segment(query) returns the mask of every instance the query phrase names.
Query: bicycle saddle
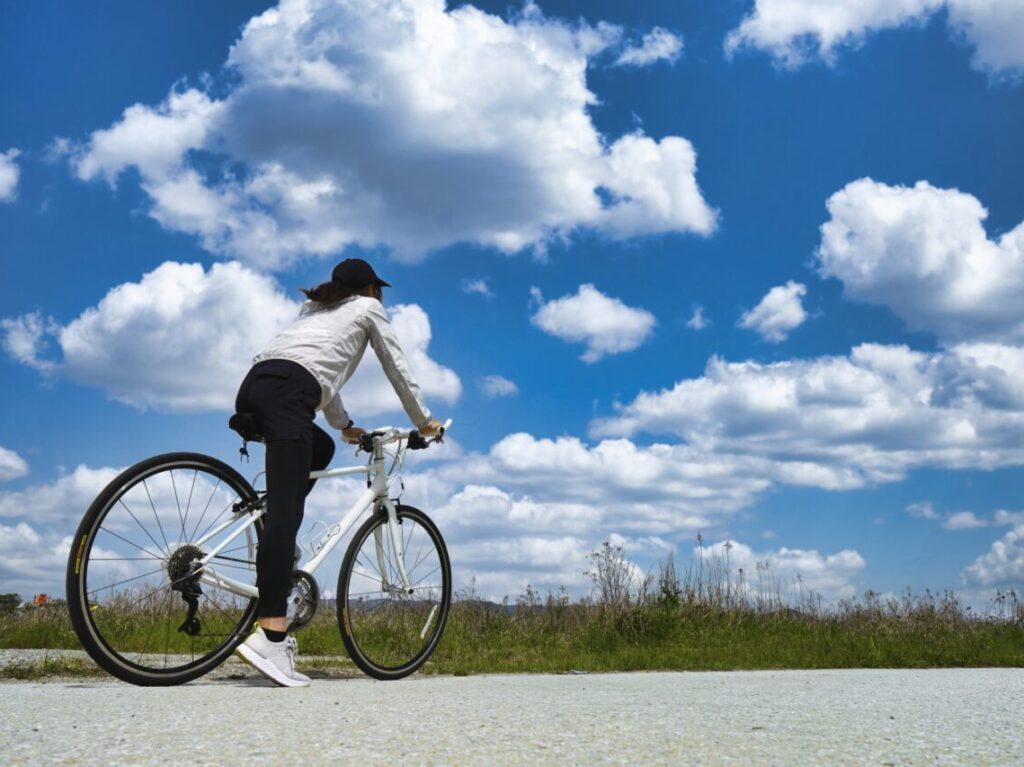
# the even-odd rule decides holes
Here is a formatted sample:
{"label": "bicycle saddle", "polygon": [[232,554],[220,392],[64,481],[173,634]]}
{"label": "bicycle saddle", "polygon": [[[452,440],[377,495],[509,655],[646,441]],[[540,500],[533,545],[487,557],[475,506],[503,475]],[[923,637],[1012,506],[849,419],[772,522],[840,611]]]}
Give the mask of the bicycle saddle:
{"label": "bicycle saddle", "polygon": [[229,418],[228,425],[231,429],[240,435],[244,441],[253,441],[264,442],[264,437],[262,431],[258,424],[255,413],[235,413]]}

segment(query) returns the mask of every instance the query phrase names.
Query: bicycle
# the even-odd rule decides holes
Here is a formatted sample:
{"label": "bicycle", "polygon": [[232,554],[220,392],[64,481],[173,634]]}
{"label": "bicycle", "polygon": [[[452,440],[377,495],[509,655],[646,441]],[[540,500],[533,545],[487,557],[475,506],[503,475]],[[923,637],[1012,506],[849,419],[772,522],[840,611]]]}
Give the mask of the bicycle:
{"label": "bicycle", "polygon": [[[67,567],[66,590],[72,626],[87,653],[102,668],[121,680],[144,686],[176,685],[201,677],[222,663],[253,629],[259,595],[255,583],[255,556],[266,510],[266,491],[258,491],[237,471],[216,458],[196,453],[170,453],[149,458],[127,469],[107,485],[87,510],[73,539]],[[392,499],[408,449],[423,449],[443,435],[450,419],[435,438],[428,441],[415,432],[383,426],[363,436],[359,449],[370,454],[366,465],[310,472],[311,479],[365,474],[367,487],[349,509],[312,547],[312,558],[294,572],[288,604],[289,631],[301,628],[311,621],[320,603],[320,588],[313,574],[368,509],[372,511],[352,537],[339,572],[336,609],[341,638],[352,660],[364,673],[381,680],[401,679],[422,667],[444,632],[451,601],[451,569],[446,546],[435,524],[420,510]],[[250,415],[234,415],[230,425],[243,436],[242,454],[248,441],[263,441]]]}

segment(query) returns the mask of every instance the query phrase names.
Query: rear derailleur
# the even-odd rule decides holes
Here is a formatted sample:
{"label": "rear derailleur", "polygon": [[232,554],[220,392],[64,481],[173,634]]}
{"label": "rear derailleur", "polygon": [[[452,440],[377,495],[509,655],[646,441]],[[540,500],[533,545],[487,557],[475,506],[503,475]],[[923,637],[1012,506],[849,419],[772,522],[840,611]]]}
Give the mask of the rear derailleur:
{"label": "rear derailleur", "polygon": [[205,554],[193,545],[184,545],[176,550],[168,561],[167,569],[173,591],[179,592],[188,609],[184,622],[178,627],[178,631],[192,637],[201,635],[201,622],[197,615],[199,599],[203,594],[199,579],[200,562]]}

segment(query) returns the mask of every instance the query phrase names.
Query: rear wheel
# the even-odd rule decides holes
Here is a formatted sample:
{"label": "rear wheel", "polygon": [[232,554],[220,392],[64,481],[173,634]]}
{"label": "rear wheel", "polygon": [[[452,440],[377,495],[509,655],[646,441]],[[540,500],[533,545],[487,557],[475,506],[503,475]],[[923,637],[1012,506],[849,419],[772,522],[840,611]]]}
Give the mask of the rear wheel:
{"label": "rear wheel", "polygon": [[[124,681],[147,686],[179,684],[201,676],[220,664],[246,636],[255,618],[257,600],[199,580],[196,565],[226,533],[204,542],[203,538],[257,500],[251,486],[239,473],[217,459],[195,453],[174,453],[152,457],[124,471],[104,489],[89,508],[73,540],[67,568],[67,599],[72,625],[85,650],[99,666]],[[247,585],[254,585],[257,530],[252,527],[229,544],[210,563],[219,573]]]}
{"label": "rear wheel", "polygon": [[367,674],[381,680],[399,679],[413,673],[426,662],[442,635],[449,611],[451,595],[451,568],[446,547],[436,526],[422,511],[401,504],[397,514],[405,567],[410,587],[403,589],[398,566],[398,550],[391,536],[386,511],[379,510],[359,528],[347,551],[338,578],[338,620],[343,641],[353,661]]}

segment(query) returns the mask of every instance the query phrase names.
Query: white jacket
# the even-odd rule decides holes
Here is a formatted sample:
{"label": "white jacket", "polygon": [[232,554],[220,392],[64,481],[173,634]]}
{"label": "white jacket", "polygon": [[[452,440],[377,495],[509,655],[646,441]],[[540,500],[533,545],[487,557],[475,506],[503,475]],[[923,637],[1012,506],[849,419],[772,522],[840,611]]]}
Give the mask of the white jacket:
{"label": "white jacket", "polygon": [[380,302],[373,298],[354,296],[326,309],[314,301],[305,301],[298,319],[275,338],[266,349],[253,358],[254,363],[270,359],[286,359],[299,363],[315,377],[323,390],[320,405],[328,422],[337,429],[345,428],[350,419],[338,392],[357,368],[368,343],[372,346],[412,423],[419,429],[430,421],[430,413],[423,401],[419,387],[413,379],[389,319]]}

